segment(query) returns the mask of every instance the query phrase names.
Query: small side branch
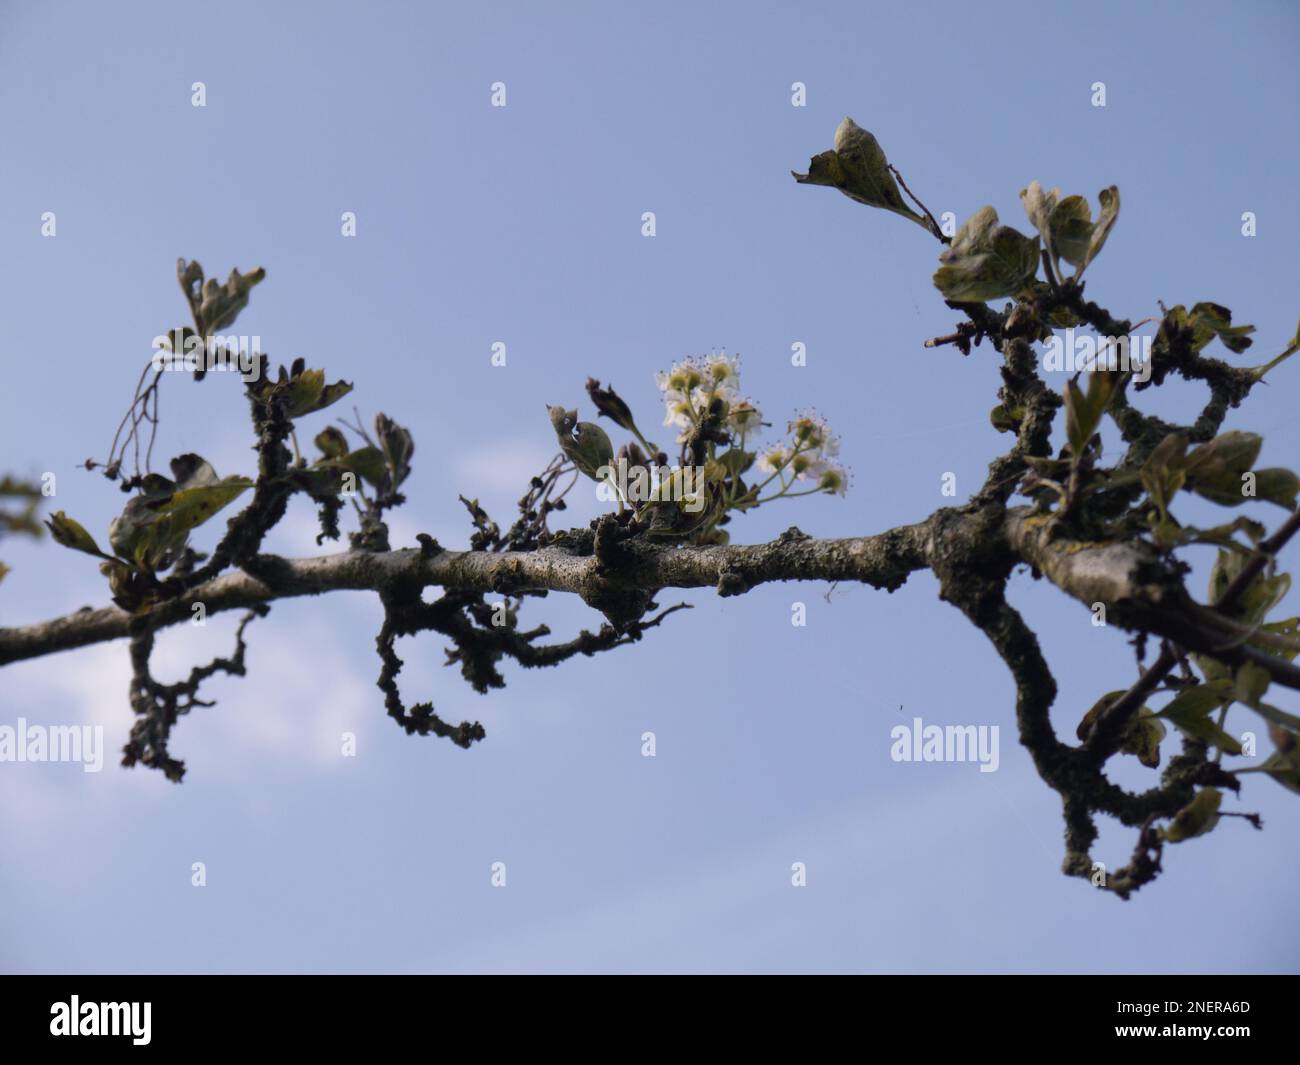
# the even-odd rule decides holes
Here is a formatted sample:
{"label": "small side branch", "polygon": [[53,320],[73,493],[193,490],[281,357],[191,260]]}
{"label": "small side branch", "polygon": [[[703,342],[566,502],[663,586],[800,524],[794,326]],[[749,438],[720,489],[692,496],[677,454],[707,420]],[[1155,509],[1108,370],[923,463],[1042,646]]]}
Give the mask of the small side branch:
{"label": "small side branch", "polygon": [[130,767],[139,763],[151,768],[161,769],[170,781],[180,783],[185,773],[185,762],[171,757],[168,748],[171,730],[178,718],[196,707],[209,707],[216,704],[200,699],[198,693],[202,683],[217,673],[245,676],[245,630],[254,618],[267,615],[270,607],[259,603],[248,611],[237,627],[235,650],[230,657],[216,658],[206,665],[194,667],[186,680],[170,684],[162,684],[154,679],[150,670],[150,660],[154,644],[154,632],[140,625],[131,634],[131,658],[133,673],[130,688],[130,704],[138,716],[123,752],[122,766]]}

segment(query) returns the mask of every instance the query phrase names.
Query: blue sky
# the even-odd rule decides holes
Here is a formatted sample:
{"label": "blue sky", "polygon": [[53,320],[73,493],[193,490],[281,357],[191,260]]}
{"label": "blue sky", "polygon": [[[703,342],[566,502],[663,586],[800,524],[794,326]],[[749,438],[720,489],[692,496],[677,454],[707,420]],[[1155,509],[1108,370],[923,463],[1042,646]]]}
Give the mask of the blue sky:
{"label": "blue sky", "polygon": [[[500,520],[555,447],[542,403],[584,404],[587,375],[615,384],[647,425],[660,420],[653,373],[689,353],[740,352],[743,385],[774,423],[815,406],[839,433],[855,481],[849,496],[778,503],[732,524],[736,542],[766,541],[793,522],[819,537],[870,533],[930,514],[947,471],[966,496],[1005,442],[987,424],[999,380],[995,354],[920,347],[956,322],[929,282],[937,245],[913,225],[791,180],[848,114],[870,129],[930,208],[964,218],[986,203],[1025,230],[1017,192],[1034,179],[1087,195],[1117,183],[1124,208],[1103,255],[1089,270],[1089,296],[1135,321],[1176,302],[1219,301],[1259,328],[1246,365],[1271,358],[1296,329],[1297,14],[1293,4],[1117,4],[1024,6],[1009,4],[228,4],[6,4],[0,7],[0,203],[4,470],[59,475],[56,504],[101,536],[123,501],[112,484],[75,466],[104,453],[155,335],[185,320],[173,262],[197,257],[212,276],[260,264],[269,272],[238,324],[280,362],[300,356],[355,384],[354,402],[410,426],[418,449],[394,543],[426,530],[451,547],[468,540],[456,493],[477,494]],[[1011,685],[989,646],[920,573],[893,596],[858,587],[768,585],[740,598],[664,593],[696,604],[634,647],[525,676],[482,698],[444,667],[440,640],[406,640],[403,689],[450,719],[482,719],[489,738],[471,751],[404,735],[383,713],[372,640],[381,618],[372,596],[350,593],[281,604],[254,626],[249,677],[212,683],[218,706],[182,721],[173,748],[190,766],[182,787],[142,770],[6,764],[0,769],[0,967],[10,971],[1294,971],[1300,961],[1296,797],[1259,777],[1227,808],[1260,811],[1265,833],[1229,819],[1209,838],[1166,850],[1166,875],[1127,905],[1062,876],[1059,804],[1014,740]],[[0,722],[101,723],[114,751],[130,729],[125,646],[109,644],[3,670]],[[1062,689],[1053,720],[1066,735],[1094,700],[1135,675],[1122,633],[1092,628],[1087,611],[1019,574],[1011,595],[1040,635]],[[237,380],[167,380],[159,452],[200,451],[224,474],[253,469]],[[31,621],[107,600],[93,562],[48,544],[5,542],[0,624]],[[1001,727],[1000,768],[891,762],[889,729],[911,720]],[[1295,373],[1289,363],[1227,425],[1265,432],[1264,465],[1296,465]],[[233,617],[162,637],[157,672],[168,677],[229,649]],[[565,634],[600,622],[584,606],[553,597],[523,615]],[[270,548],[315,555],[311,507],[296,503]],[[1105,822],[1095,856],[1114,867],[1128,859],[1133,833]],[[1177,384],[1152,409],[1186,415],[1200,394]],[[341,731],[358,734],[358,757],[339,757]],[[358,237],[340,237],[341,212],[357,212]],[[1147,779],[1134,763],[1113,776],[1136,787]],[[656,732],[658,756],[640,757],[643,731]],[[790,886],[794,861],[807,863],[808,887]],[[206,863],[208,886],[191,887],[191,863]],[[792,82],[807,84],[807,107],[791,107]],[[1258,236],[1241,236],[1242,212],[1256,212]],[[657,236],[641,237],[642,212],[656,212]],[[790,626],[793,602],[807,604],[807,627]],[[495,81],[507,84],[507,107],[489,106]],[[40,236],[44,211],[56,212],[57,237]],[[206,83],[207,107],[190,106],[193,82]],[[792,343],[807,344],[807,366],[790,366]],[[1107,107],[1090,106],[1095,81],[1106,82]],[[496,861],[507,863],[507,887],[489,884]]]}

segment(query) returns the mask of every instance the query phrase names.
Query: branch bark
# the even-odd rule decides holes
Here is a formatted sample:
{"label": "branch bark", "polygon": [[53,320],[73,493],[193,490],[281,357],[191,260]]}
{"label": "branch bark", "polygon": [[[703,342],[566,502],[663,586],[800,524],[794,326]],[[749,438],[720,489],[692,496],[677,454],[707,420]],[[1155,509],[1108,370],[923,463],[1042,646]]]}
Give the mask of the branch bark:
{"label": "branch bark", "polygon": [[[584,554],[556,546],[524,552],[394,550],[386,552],[352,551],[314,558],[288,559],[258,555],[256,575],[242,570],[217,577],[134,618],[151,632],[191,619],[195,603],[202,603],[208,614],[250,608],[279,600],[343,590],[385,590],[439,586],[449,590],[511,594],[545,591],[573,593],[596,605],[612,592],[716,586],[721,594],[739,594],[759,584],[781,580],[859,581],[892,591],[903,584],[910,573],[927,566],[933,550],[935,516],[921,524],[899,527],[876,536],[815,540],[793,529],[771,543],[751,546],[646,548],[638,545],[618,545],[618,559],[601,559],[588,546]],[[32,625],[0,629],[0,665],[128,636],[133,615],[115,606],[87,609]]]}

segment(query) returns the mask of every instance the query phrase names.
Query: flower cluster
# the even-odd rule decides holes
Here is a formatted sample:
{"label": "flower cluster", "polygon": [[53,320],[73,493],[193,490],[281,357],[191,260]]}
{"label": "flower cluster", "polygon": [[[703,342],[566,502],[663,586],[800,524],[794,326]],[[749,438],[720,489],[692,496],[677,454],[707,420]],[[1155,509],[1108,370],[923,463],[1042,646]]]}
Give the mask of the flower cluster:
{"label": "flower cluster", "polygon": [[[713,355],[676,362],[669,371],[659,373],[656,379],[666,407],[665,425],[680,428],[679,443],[684,443],[693,429],[700,426],[706,412],[718,409],[719,403],[724,428],[731,434],[733,447],[743,451],[748,440],[757,436],[763,424],[761,412],[750,400],[739,397],[739,356]],[[846,495],[849,479],[847,470],[834,461],[839,453],[839,439],[815,411],[798,415],[788,426],[789,439],[766,450],[758,459],[759,468],[770,475],[730,502],[736,509],[747,509],[774,498],[818,492]],[[779,487],[764,498],[760,491],[779,479]],[[792,492],[798,481],[808,487]]]}
{"label": "flower cluster", "polygon": [[770,474],[769,480],[779,477],[782,485],[781,494],[786,494],[796,481],[802,481],[815,487],[794,494],[805,494],[809,491],[820,491],[843,496],[847,491],[849,478],[847,469],[833,461],[839,455],[840,439],[831,432],[824,418],[813,411],[799,416],[788,424],[789,440],[766,450],[758,459],[759,467]]}
{"label": "flower cluster", "polygon": [[717,354],[681,360],[656,376],[666,411],[664,425],[677,428],[678,464],[672,467],[668,454],[639,431],[629,405],[613,390],[590,378],[586,392],[599,413],[634,437],[617,449],[597,424],[577,421],[577,412],[552,406],[551,415],[563,454],[577,471],[597,481],[600,498],[618,501],[620,521],[631,524],[651,538],[724,545],[730,538],[725,528],[735,511],[743,513],[773,500],[820,493],[845,495],[848,485],[848,472],[835,462],[840,442],[818,413],[799,414],[788,426],[788,438],[760,455],[752,442],[767,426],[757,405],[739,392],[739,357]]}
{"label": "flower cluster", "polygon": [[691,431],[700,425],[708,412],[720,410],[724,427],[738,438],[742,447],[745,438],[757,435],[762,424],[761,412],[750,400],[739,396],[739,356],[715,354],[701,358],[691,357],[674,364],[670,371],[657,373],[656,380],[666,407],[664,425],[679,428],[678,443],[684,443]]}

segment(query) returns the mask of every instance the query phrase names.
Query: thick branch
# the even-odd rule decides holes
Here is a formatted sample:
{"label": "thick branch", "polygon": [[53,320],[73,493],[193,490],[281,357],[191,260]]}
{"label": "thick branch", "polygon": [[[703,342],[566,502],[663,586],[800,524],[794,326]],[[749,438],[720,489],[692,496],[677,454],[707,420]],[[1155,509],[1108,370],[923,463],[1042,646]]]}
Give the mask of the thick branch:
{"label": "thick branch", "polygon": [[[527,591],[571,592],[597,604],[612,591],[716,586],[722,594],[738,594],[761,583],[782,580],[860,581],[892,591],[902,585],[910,573],[927,565],[935,517],[923,523],[894,529],[876,536],[829,540],[810,539],[794,529],[769,544],[749,546],[649,548],[638,544],[621,544],[614,565],[591,554],[551,547],[527,552],[444,551],[431,555],[419,549],[374,552],[354,551],[296,561],[258,556],[255,577],[244,571],[225,574],[178,598],[154,607],[146,616],[151,631],[191,619],[192,605],[202,601],[208,614],[328,591],[438,586],[451,590],[516,594]],[[89,609],[29,626],[0,629],[0,665],[128,636],[132,615],[116,607]]]}
{"label": "thick branch", "polygon": [[[1179,565],[1161,557],[1154,547],[1142,541],[1088,543],[1055,536],[1048,515],[1033,515],[1027,508],[1008,511],[1006,535],[1015,552],[1062,590],[1087,605],[1104,604],[1108,618],[1127,629],[1161,636],[1188,650],[1208,654],[1233,667],[1250,662],[1266,670],[1275,682],[1300,690],[1300,669],[1284,659],[1235,642],[1230,634],[1205,622],[1184,586]],[[1299,515],[1280,529],[1277,537],[1263,544],[1244,581],[1233,591],[1234,598],[1300,523]],[[1173,661],[1163,653],[1159,665],[1166,671]]]}

